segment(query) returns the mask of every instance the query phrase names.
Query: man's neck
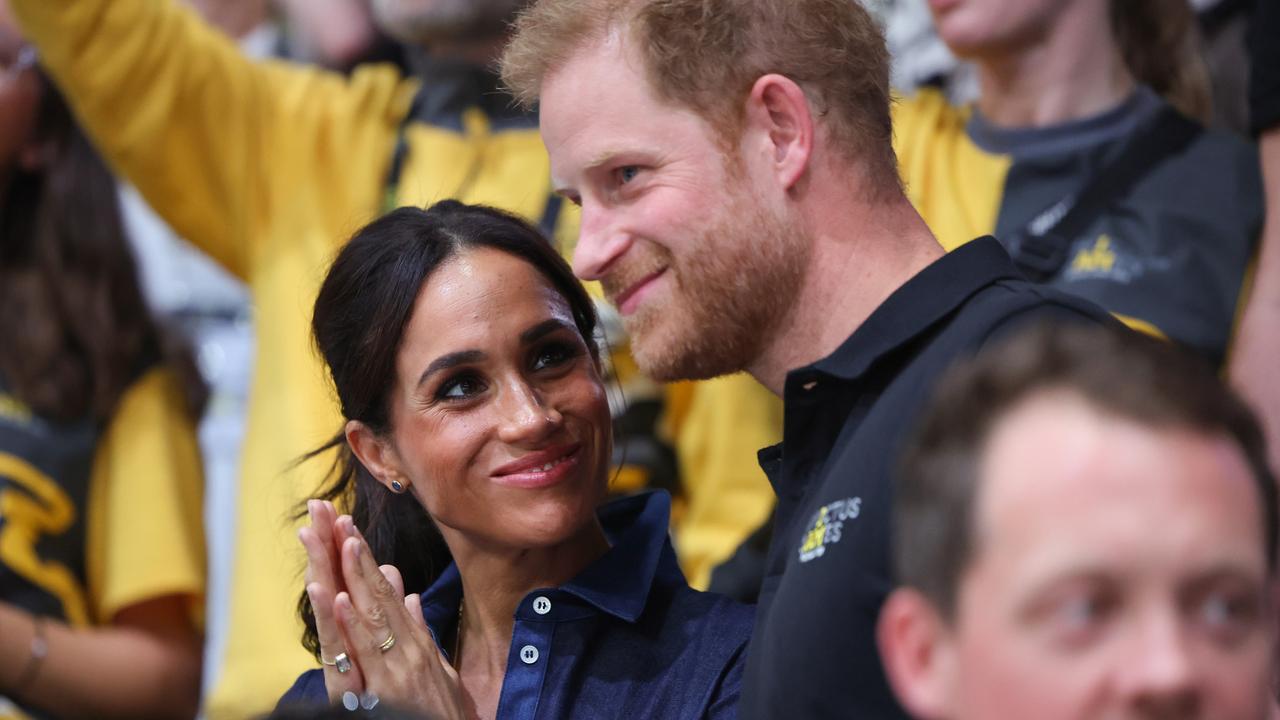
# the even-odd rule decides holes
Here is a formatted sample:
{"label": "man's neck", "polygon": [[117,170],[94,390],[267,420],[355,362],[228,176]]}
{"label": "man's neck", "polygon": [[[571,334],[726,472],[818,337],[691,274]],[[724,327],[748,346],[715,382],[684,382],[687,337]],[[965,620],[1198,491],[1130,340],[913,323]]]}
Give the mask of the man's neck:
{"label": "man's neck", "polygon": [[463,652],[461,662],[500,682],[506,668],[516,609],[524,597],[535,588],[557,586],[569,581],[609,549],[608,541],[599,523],[594,519],[571,538],[553,547],[524,550],[506,550],[480,546],[467,541],[458,533],[446,530],[463,585],[463,622],[459,630],[459,645]]}
{"label": "man's neck", "polygon": [[[994,125],[1008,127],[1041,127],[1096,115],[1117,106],[1134,91],[1135,82],[1111,36],[1108,18],[1085,13],[1092,8],[1086,3],[1076,3],[1058,16],[1053,28],[1044,34],[1016,46],[976,58],[981,92],[977,105],[984,117]],[[1099,43],[1099,34],[1106,39]]]}
{"label": "man's neck", "polygon": [[819,208],[812,231],[813,249],[805,276],[791,312],[781,323],[777,336],[757,361],[747,369],[758,381],[782,397],[787,372],[823,359],[837,349],[889,296],[919,272],[946,253],[906,198],[895,193],[893,200],[871,204],[851,204],[816,198],[809,201],[812,208]]}

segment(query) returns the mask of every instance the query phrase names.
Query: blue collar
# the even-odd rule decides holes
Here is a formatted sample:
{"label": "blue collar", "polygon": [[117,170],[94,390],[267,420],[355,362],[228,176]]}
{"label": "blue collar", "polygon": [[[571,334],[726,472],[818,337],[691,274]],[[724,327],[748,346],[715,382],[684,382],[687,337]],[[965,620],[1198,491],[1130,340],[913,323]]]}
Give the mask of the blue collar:
{"label": "blue collar", "polygon": [[[607,552],[571,580],[556,589],[575,596],[596,609],[629,623],[639,620],[654,585],[685,585],[686,581],[678,565],[668,536],[671,501],[666,491],[651,491],[614,500],[601,506],[596,512],[611,546]],[[462,593],[461,577],[455,563],[451,563],[423,595],[421,601],[424,619],[443,649],[451,646],[440,641],[455,634]],[[528,594],[533,595],[546,589],[535,589]]]}

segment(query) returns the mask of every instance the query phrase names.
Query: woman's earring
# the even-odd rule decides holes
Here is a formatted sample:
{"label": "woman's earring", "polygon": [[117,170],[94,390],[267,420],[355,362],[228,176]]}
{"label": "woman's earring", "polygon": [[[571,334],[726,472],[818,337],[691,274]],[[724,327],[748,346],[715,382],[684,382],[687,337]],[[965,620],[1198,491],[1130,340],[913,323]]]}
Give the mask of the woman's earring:
{"label": "woman's earring", "polygon": [[398,480],[393,479],[390,484],[393,491],[398,494],[404,492],[405,488],[403,484]]}

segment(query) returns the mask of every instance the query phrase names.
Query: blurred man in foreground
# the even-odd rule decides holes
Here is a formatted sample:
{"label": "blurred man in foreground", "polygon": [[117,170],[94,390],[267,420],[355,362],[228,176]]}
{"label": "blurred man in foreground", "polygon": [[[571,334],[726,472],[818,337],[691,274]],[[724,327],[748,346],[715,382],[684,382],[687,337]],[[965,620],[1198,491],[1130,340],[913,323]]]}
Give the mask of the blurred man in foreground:
{"label": "blurred man in foreground", "polygon": [[1267,710],[1272,665],[1277,495],[1260,429],[1250,412],[1207,369],[1164,344],[1133,334],[1078,328],[1054,333],[1038,328],[956,369],[943,380],[907,453],[895,503],[895,571],[903,586],[887,599],[878,630],[886,667],[899,697],[912,713],[927,720],[982,718],[1261,718]]}

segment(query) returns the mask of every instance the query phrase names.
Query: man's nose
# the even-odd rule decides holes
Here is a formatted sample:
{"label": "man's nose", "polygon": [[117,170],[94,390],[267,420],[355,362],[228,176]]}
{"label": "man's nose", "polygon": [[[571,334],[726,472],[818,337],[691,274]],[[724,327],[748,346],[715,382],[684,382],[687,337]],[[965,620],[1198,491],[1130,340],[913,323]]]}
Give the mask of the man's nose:
{"label": "man's nose", "polygon": [[1123,690],[1131,703],[1137,717],[1164,718],[1189,718],[1198,716],[1202,700],[1193,643],[1176,610],[1171,609],[1146,620],[1136,634],[1127,657],[1123,659]]}
{"label": "man's nose", "polygon": [[596,203],[584,200],[582,209],[579,239],[574,252],[572,265],[575,275],[586,281],[603,279],[611,267],[629,248],[632,242],[630,234],[618,230],[616,214]]}

